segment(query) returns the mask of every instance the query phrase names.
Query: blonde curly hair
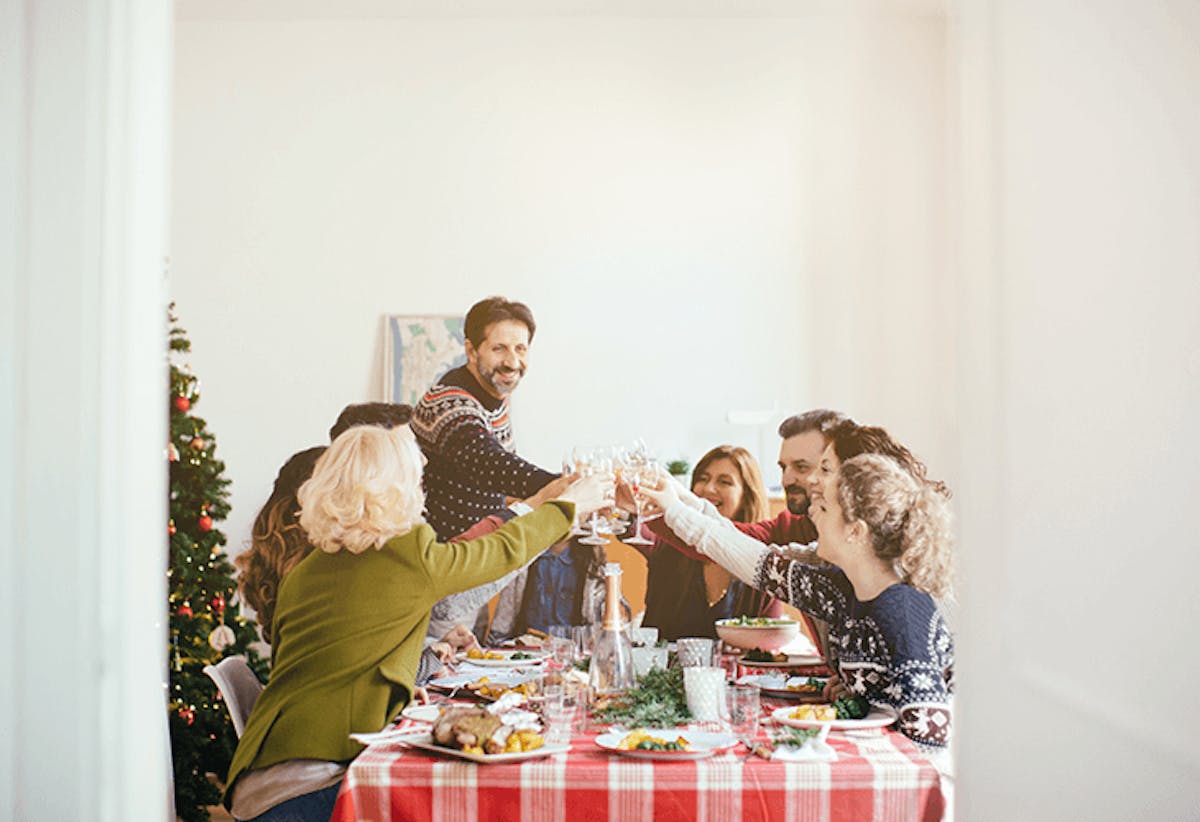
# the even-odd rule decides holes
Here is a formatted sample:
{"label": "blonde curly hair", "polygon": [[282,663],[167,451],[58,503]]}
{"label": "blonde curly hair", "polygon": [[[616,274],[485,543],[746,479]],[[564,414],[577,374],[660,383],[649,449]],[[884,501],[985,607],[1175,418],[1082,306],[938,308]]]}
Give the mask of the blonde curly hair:
{"label": "blonde curly hair", "polygon": [[869,530],[876,556],[893,564],[904,582],[935,597],[948,597],[953,586],[951,515],[944,491],[927,482],[919,480],[892,458],[876,454],[863,454],[847,460],[841,467],[838,488],[838,498],[846,522],[862,521]]}
{"label": "blonde curly hair", "polygon": [[369,548],[380,548],[388,539],[405,534],[422,522],[421,513],[425,502],[422,487],[422,456],[411,429],[406,425],[391,429],[363,426],[352,428],[339,436],[317,462],[311,478],[300,489],[298,496],[301,510],[300,524],[315,547],[329,553],[346,550],[357,555]]}

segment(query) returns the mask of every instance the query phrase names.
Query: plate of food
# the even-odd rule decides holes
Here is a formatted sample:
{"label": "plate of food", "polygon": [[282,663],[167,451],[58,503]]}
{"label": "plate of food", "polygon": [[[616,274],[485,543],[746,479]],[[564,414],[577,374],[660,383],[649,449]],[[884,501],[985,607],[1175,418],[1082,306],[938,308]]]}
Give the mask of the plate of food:
{"label": "plate of food", "polygon": [[542,735],[533,729],[517,727],[507,724],[484,708],[474,707],[455,707],[444,711],[428,733],[411,734],[397,737],[394,742],[425,751],[485,764],[521,761],[561,753],[570,749],[570,744],[547,743]]}
{"label": "plate of food", "polygon": [[889,705],[872,705],[860,697],[846,697],[832,704],[804,704],[794,707],[779,708],[772,712],[772,717],[777,723],[798,728],[819,728],[827,725],[831,730],[861,730],[888,727],[898,719],[898,712]]}
{"label": "plate of food", "polygon": [[825,662],[820,656],[798,655],[792,655],[776,650],[769,650],[756,647],[748,650],[738,659],[742,664],[753,667],[772,668],[804,667],[821,665]]}
{"label": "plate of food", "polygon": [[737,679],[738,684],[749,684],[758,685],[763,695],[778,698],[821,702],[827,678],[806,676],[789,676],[782,673],[747,675]]}
{"label": "plate of food", "polygon": [[782,619],[740,616],[735,618],[718,620],[714,623],[718,637],[728,645],[744,649],[762,649],[766,651],[776,651],[795,639],[800,633],[799,623],[791,619]]}
{"label": "plate of food", "polygon": [[431,680],[426,687],[445,693],[449,693],[464,697],[473,697],[487,701],[493,701],[510,692],[515,692],[528,697],[536,695],[538,674],[534,673],[524,673],[508,670],[483,675],[466,673],[460,673]]}
{"label": "plate of food", "polygon": [[547,655],[541,652],[527,649],[508,649],[500,650],[494,649],[482,650],[473,648],[468,651],[457,655],[457,660],[484,667],[501,667],[505,668],[520,667],[526,667],[540,665]]}
{"label": "plate of food", "polygon": [[628,757],[659,760],[694,760],[706,758],[731,749],[739,744],[737,738],[729,734],[687,730],[652,728],[638,728],[631,731],[613,730],[596,737],[595,743],[604,750]]}

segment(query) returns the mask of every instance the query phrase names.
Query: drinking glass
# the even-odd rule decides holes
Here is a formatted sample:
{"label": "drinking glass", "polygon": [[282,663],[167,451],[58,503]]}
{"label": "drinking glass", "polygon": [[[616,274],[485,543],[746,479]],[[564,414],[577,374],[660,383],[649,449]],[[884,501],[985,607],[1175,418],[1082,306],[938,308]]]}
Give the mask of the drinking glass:
{"label": "drinking glass", "polygon": [[572,629],[572,639],[574,644],[575,656],[576,660],[580,661],[591,656],[593,647],[594,635],[593,625],[584,625],[582,626],[574,626]]}
{"label": "drinking glass", "polygon": [[719,723],[724,717],[726,705],[726,689],[725,672],[719,668],[702,666],[684,668],[684,682],[687,707],[695,720],[700,723]]}
{"label": "drinking glass", "polygon": [[622,540],[628,545],[652,545],[654,541],[642,536],[642,528],[645,521],[643,517],[644,497],[642,490],[643,485],[647,483],[653,485],[657,483],[656,464],[641,457],[631,457],[623,476],[633,495],[636,513],[636,519],[632,529],[632,536]]}
{"label": "drinking glass", "polygon": [[574,660],[575,652],[575,645],[573,639],[569,636],[565,637],[553,636],[550,639],[548,648],[551,653],[555,666],[562,670],[569,668]]}
{"label": "drinking glass", "polygon": [[676,650],[680,666],[684,668],[697,667],[711,667],[713,662],[714,642],[711,638],[682,638],[677,641]]}
{"label": "drinking glass", "polygon": [[748,747],[752,746],[752,742],[756,736],[761,713],[761,700],[759,686],[754,684],[736,684],[728,687],[728,713],[731,733],[746,743]]}
{"label": "drinking glass", "polygon": [[555,625],[550,627],[548,633],[551,638],[556,638],[554,637],[569,639],[571,638],[571,631],[573,626],[569,625]]}

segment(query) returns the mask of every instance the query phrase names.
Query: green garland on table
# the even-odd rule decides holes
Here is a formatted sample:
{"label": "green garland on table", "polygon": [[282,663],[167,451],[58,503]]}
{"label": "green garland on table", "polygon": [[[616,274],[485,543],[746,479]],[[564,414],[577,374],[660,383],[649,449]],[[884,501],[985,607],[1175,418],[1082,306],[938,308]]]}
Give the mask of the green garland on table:
{"label": "green garland on table", "polygon": [[596,711],[595,716],[600,721],[632,728],[643,727],[659,727],[668,728],[688,722],[692,716],[686,705],[682,668],[675,667],[666,669],[653,668],[637,679],[637,684],[616,701]]}

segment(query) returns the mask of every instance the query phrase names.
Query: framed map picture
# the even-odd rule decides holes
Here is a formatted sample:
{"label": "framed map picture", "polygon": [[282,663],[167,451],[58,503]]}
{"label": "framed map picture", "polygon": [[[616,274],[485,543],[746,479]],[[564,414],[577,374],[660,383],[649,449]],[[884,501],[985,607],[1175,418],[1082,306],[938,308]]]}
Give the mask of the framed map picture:
{"label": "framed map picture", "polygon": [[464,317],[441,315],[387,315],[385,319],[385,331],[384,396],[386,401],[414,405],[435,380],[450,369],[465,364],[464,336]]}

